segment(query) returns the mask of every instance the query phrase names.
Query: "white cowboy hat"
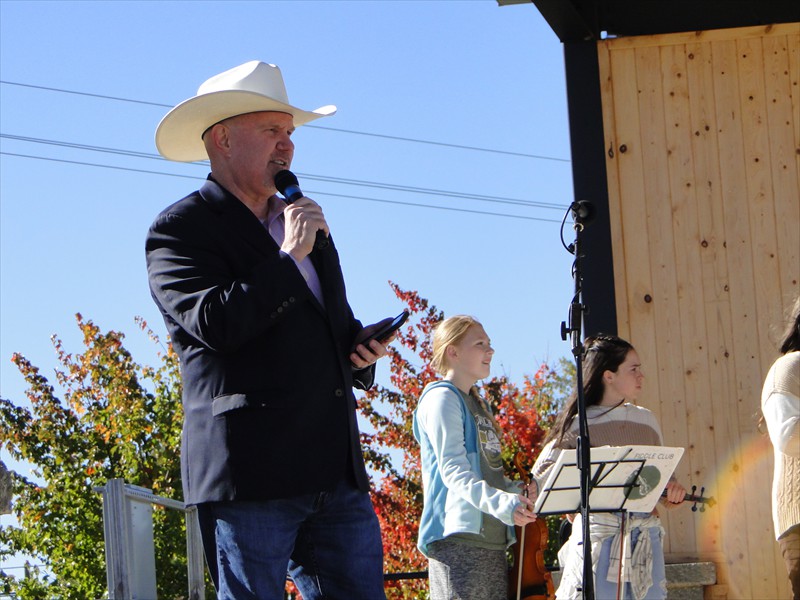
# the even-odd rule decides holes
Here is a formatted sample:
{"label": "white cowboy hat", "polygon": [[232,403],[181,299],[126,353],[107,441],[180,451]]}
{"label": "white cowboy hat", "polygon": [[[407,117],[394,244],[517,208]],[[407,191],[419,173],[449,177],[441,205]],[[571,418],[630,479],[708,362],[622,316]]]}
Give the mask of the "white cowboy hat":
{"label": "white cowboy hat", "polygon": [[276,65],[255,61],[251,61],[209,78],[198,89],[197,95],[179,104],[169,111],[158,125],[155,136],[155,143],[160,154],[170,160],[185,162],[204,160],[208,158],[201,135],[211,126],[225,119],[242,114],[261,111],[276,111],[291,114],[296,127],[318,118],[333,115],[337,108],[331,104],[309,112],[290,105],[280,69]]}

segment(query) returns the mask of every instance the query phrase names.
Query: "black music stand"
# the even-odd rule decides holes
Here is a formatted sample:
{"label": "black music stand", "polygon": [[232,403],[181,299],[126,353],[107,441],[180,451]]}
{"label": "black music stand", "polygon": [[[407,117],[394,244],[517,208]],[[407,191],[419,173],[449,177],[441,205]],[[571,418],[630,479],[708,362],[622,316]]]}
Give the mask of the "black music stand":
{"label": "black music stand", "polygon": [[[613,446],[590,448],[590,477],[591,483],[590,512],[650,512],[655,506],[684,452],[683,448],[675,447],[630,445],[617,447]],[[535,513],[543,515],[580,512],[580,474],[577,464],[577,453],[573,448],[561,451],[536,501]]]}
{"label": "black music stand", "polygon": [[[616,447],[608,446],[590,449],[589,473],[590,481],[590,491],[588,509],[589,513],[622,513],[620,528],[624,530],[627,512],[651,512],[658,501],[684,452],[684,448],[656,446],[628,446]],[[534,510],[538,516],[581,512],[581,471],[578,467],[578,456],[575,448],[561,451],[536,501]],[[621,552],[625,552],[624,537]]]}

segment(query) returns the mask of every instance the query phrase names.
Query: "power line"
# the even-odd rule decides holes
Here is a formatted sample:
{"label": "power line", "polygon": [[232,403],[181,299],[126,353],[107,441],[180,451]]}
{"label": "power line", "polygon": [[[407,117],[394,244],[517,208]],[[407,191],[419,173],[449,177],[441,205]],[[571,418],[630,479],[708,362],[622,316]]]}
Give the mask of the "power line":
{"label": "power line", "polygon": [[566,159],[518,152],[494,149],[425,140],[365,132],[307,124],[303,127],[333,131],[343,133],[353,134],[387,139],[401,141],[417,143],[460,149],[515,156],[534,159],[570,163],[571,159]]}
{"label": "power line", "polygon": [[[468,150],[542,160],[570,163],[570,159],[503,150],[493,149],[412,138],[352,130],[328,127],[317,125],[307,124],[303,127],[349,134],[365,136],[415,143]],[[131,103],[167,108],[172,108],[173,105],[98,94],[16,82],[0,80],[0,84],[16,86],[42,90]]]}
{"label": "power line", "polygon": [[85,166],[113,169],[117,170],[147,174],[151,174],[191,179],[196,180],[206,179],[204,177],[171,173],[124,167],[77,161],[16,153],[4,151],[0,151],[0,155],[4,155],[31,159],[40,160]]}
{"label": "power line", "polygon": [[28,568],[40,568],[48,566],[44,564],[24,564],[26,565],[14,566],[6,566],[0,567],[0,571],[5,570],[20,570]]}
{"label": "power line", "polygon": [[[389,204],[400,205],[467,213],[509,218],[554,223],[561,223],[560,220],[549,219],[534,217],[468,209],[407,202],[372,198],[345,194],[339,194],[322,191],[308,190],[308,192],[315,194]],[[199,180],[204,180],[204,177],[195,176],[147,170],[85,162],[30,155],[0,151],[0,155],[14,156],[16,157],[78,165],[119,170],[138,173],[159,175],[176,177]]]}
{"label": "power line", "polygon": [[116,154],[141,158],[165,160],[157,154],[98,146],[38,138],[10,134],[0,133],[0,138],[8,139],[18,141],[64,147],[75,149],[94,151],[110,154]]}
{"label": "power line", "polygon": [[171,108],[170,105],[146,101],[111,96],[71,90],[36,85],[10,81],[0,80],[0,84],[16,86],[70,94],[92,97],[132,103]]}
{"label": "power line", "polygon": [[[516,205],[537,208],[549,209],[561,211],[565,210],[566,206],[553,203],[548,203],[501,197],[408,186],[329,176],[323,176],[297,172],[301,177],[311,180],[332,183],[397,191],[481,201],[485,202]],[[150,153],[82,144],[10,134],[0,133],[0,138],[33,143],[112,154],[165,161],[164,157]],[[208,161],[198,161],[190,164],[198,166],[208,167]]]}
{"label": "power line", "polygon": [[[297,173],[306,179],[323,182],[437,196],[544,209],[565,210],[565,205],[441,190],[361,180]],[[0,133],[0,137],[24,142],[44,144],[74,149],[155,160],[165,160],[161,157],[151,153],[89,145]],[[428,144],[486,152],[522,156],[530,158],[569,162],[565,159],[431,141],[318,126],[307,126],[332,131],[377,137],[399,141]],[[372,198],[323,192],[314,192],[319,194],[357,199],[368,201],[453,211],[556,223],[561,222],[557,220],[494,212]],[[7,152],[0,152],[2,154],[37,160],[43,160],[133,172],[196,179],[204,179],[195,176],[70,160]],[[0,80],[2,84],[103,99],[169,108],[171,105],[159,103],[30,84]],[[191,165],[208,167],[208,161],[196,161]]]}
{"label": "power line", "polygon": [[562,211],[567,207],[562,205],[502,197],[448,191],[395,184],[387,184],[326,176],[322,177],[308,174],[299,174],[307,179],[352,185],[407,192],[475,200],[494,203],[518,205],[534,208],[552,209]]}

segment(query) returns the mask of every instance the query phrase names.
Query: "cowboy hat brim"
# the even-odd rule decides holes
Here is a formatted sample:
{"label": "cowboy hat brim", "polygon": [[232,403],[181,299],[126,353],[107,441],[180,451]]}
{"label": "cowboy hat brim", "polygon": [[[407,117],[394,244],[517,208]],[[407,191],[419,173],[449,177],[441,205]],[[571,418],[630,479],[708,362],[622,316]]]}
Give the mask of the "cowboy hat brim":
{"label": "cowboy hat brim", "polygon": [[222,90],[193,97],[177,105],[162,119],[157,128],[155,136],[156,147],[161,155],[170,160],[182,162],[191,162],[209,159],[201,136],[209,127],[225,119],[244,114],[263,111],[283,112],[292,115],[295,127],[302,125],[319,118],[332,115],[336,112],[336,107],[328,104],[313,111],[305,111],[255,92],[240,90]]}

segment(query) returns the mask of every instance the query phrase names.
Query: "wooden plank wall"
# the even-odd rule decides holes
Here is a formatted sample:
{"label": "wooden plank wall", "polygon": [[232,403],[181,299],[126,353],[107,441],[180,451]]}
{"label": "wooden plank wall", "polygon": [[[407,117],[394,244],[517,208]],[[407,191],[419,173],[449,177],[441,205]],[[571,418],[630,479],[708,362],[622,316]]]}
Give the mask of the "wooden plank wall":
{"label": "wooden plank wall", "polygon": [[707,598],[790,598],[785,569],[773,532],[770,503],[772,451],[768,438],[757,431],[761,384],[776,354],[776,343],[787,307],[799,292],[800,265],[800,24],[613,39],[598,42],[619,333],[638,348],[647,378],[644,404],[659,416],[666,444],[687,448],[677,474],[684,485],[704,486],[719,504],[703,513],[676,509],[665,516],[667,561],[710,560],[717,564],[718,584],[707,593]]}

